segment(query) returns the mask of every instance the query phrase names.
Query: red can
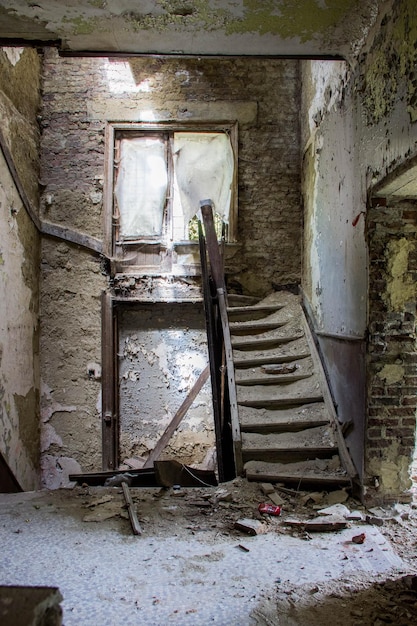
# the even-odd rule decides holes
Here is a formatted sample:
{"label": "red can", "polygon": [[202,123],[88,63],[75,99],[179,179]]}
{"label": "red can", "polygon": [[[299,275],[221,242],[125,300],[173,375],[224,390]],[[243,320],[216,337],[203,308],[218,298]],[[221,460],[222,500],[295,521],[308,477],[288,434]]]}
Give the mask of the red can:
{"label": "red can", "polygon": [[281,513],[281,507],[279,506],[274,505],[266,503],[260,503],[258,507],[259,512],[265,514],[267,514],[275,516],[279,516]]}

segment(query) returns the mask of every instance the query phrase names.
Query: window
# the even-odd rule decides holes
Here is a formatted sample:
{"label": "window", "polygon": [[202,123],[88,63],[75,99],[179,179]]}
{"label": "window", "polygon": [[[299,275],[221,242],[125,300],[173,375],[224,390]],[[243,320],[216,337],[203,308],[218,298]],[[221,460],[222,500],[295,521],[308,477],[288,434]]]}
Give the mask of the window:
{"label": "window", "polygon": [[118,249],[133,249],[139,245],[159,243],[168,249],[176,243],[188,242],[197,238],[196,222],[201,200],[212,199],[215,216],[215,221],[219,236],[223,232],[227,241],[235,241],[237,204],[236,181],[237,124],[176,125],[158,124],[109,124],[108,140],[109,148],[107,182],[107,211],[112,215],[108,222],[108,235],[113,252]]}

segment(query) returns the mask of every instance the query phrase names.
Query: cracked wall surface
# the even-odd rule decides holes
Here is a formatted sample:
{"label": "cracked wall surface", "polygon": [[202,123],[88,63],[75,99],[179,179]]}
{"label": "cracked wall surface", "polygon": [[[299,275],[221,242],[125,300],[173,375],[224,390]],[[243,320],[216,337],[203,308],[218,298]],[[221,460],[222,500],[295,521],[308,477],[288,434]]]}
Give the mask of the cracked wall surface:
{"label": "cracked wall surface", "polygon": [[[400,462],[397,444],[382,442],[384,458],[395,464],[398,458],[399,477],[395,484],[383,478],[385,470],[391,471],[372,446],[361,451],[365,426],[369,418],[367,404],[364,371],[362,383],[355,374],[359,366],[364,370],[366,364],[365,336],[368,323],[368,255],[366,233],[367,200],[375,186],[416,155],[417,135],[414,108],[415,91],[415,30],[417,26],[414,2],[403,0],[395,3],[392,11],[386,14],[373,38],[369,40],[357,63],[351,66],[339,67],[319,62],[306,63],[303,68],[304,95],[303,102],[303,190],[305,217],[303,272],[303,288],[317,330],[321,333],[320,344],[325,355],[334,354],[334,342],[341,341],[340,356],[333,362],[327,358],[326,362],[341,420],[354,422],[347,442],[355,455],[358,469],[364,468],[366,481],[372,473],[380,477],[375,497],[383,497],[406,490],[409,484]],[[402,310],[404,302],[411,302],[415,296],[414,277],[404,270],[415,251],[408,238],[403,243],[396,235],[386,241],[387,284],[381,297],[391,311]],[[344,360],[343,351],[355,350],[355,357]],[[401,391],[397,390],[397,403],[402,404]],[[321,89],[321,97],[317,98],[316,85]],[[397,420],[398,434],[403,425]],[[375,470],[380,463],[380,472]]]}
{"label": "cracked wall surface", "polygon": [[[35,489],[39,484],[39,261],[39,234],[24,208],[4,155],[0,152],[0,390],[0,450],[22,489]],[[16,165],[24,190],[36,209],[38,205],[38,154],[39,144],[36,117],[39,105],[40,62],[36,51],[19,49],[0,49],[0,115],[2,135]]]}

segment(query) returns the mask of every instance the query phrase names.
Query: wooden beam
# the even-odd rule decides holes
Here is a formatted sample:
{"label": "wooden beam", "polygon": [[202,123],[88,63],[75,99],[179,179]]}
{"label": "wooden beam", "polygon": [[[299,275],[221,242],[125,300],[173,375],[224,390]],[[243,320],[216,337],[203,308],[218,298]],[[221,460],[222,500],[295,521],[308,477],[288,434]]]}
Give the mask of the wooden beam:
{"label": "wooden beam", "polygon": [[150,454],[143,467],[144,469],[151,467],[156,459],[158,459],[162,451],[165,447],[195,399],[209,377],[210,366],[208,364],[194,384],[188,395],[175,414],[170,423],[166,428],[163,434],[153,450]]}
{"label": "wooden beam", "polygon": [[86,234],[78,232],[63,226],[44,221],[41,221],[40,225],[42,234],[45,234],[78,245],[96,253],[101,254],[103,253],[103,242],[96,238]]}

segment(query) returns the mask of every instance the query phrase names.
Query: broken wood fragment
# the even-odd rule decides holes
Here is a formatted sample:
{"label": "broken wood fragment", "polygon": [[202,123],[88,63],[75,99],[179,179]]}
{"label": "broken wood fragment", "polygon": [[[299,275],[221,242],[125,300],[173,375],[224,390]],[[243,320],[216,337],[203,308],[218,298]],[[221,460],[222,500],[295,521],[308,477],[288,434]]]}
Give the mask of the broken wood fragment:
{"label": "broken wood fragment", "polygon": [[126,482],[123,482],[122,485],[123,492],[127,507],[132,528],[133,534],[138,535],[142,535],[142,530],[137,517],[133,502],[131,496],[129,488]]}

